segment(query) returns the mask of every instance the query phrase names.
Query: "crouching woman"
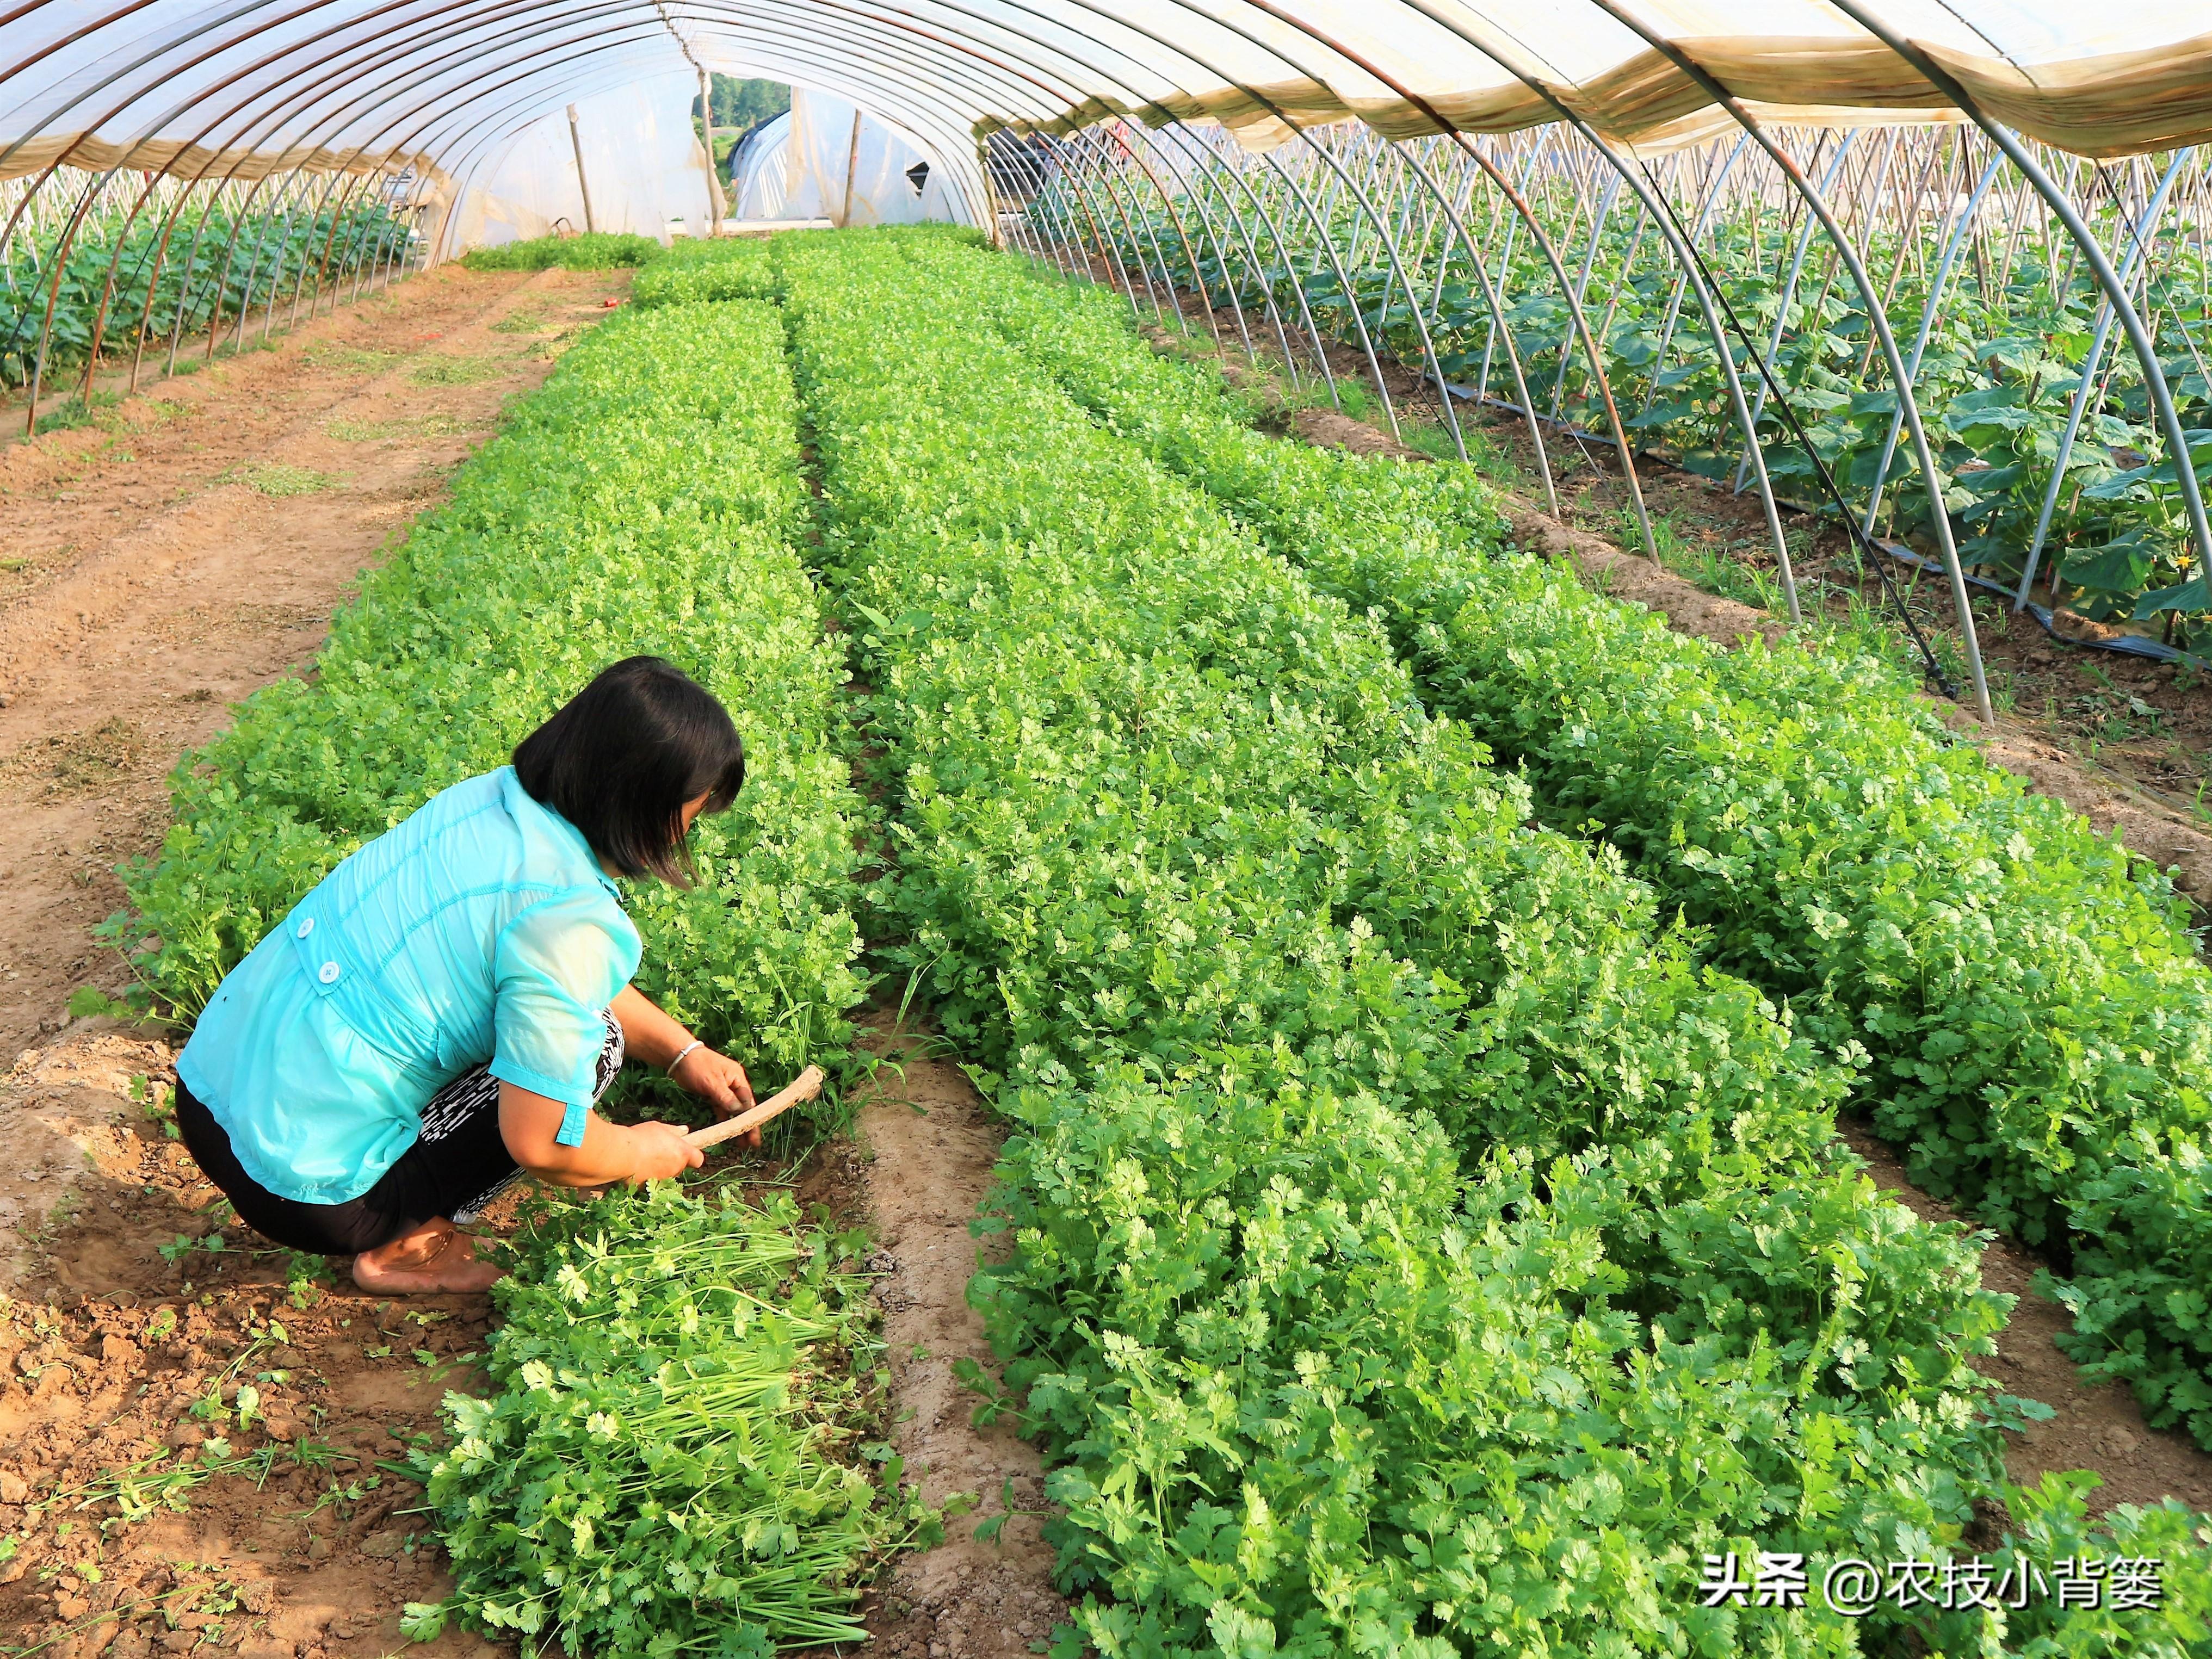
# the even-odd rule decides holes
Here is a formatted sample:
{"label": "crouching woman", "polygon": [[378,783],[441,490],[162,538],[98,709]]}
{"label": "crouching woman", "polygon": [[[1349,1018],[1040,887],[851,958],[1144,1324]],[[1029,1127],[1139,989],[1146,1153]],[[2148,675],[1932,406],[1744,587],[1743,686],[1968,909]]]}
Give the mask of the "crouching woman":
{"label": "crouching woman", "polygon": [[379,1293],[478,1291],[499,1276],[461,1228],[523,1171],[554,1185],[583,1188],[670,1177],[702,1161],[679,1127],[659,1121],[621,1127],[592,1109],[628,1056],[655,1065],[726,1116],[754,1103],[744,1067],[705,1046],[630,985],[642,948],[611,877],[689,881],[688,836],[696,815],[727,809],[744,782],[744,750],[730,716],[712,696],[662,659],[639,656],[611,665],[517,747],[511,765],[451,787],[337,866],[226,976],[178,1060],[177,1119],[186,1148],[246,1224],[275,1242],[302,1251],[349,1256],[357,1285]]}

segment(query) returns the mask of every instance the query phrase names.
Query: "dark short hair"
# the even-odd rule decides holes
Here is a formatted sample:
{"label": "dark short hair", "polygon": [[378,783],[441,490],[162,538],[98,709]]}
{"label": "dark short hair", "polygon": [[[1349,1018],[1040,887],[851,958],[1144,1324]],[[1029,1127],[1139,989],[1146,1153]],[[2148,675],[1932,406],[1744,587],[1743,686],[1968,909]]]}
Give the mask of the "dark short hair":
{"label": "dark short hair", "polygon": [[514,749],[512,763],[525,791],[574,824],[604,862],[626,877],[653,876],[686,887],[696,878],[680,814],[684,803],[705,794],[705,812],[717,813],[732,805],[744,781],[743,743],[727,711],[714,696],[662,658],[636,655],[610,665]]}

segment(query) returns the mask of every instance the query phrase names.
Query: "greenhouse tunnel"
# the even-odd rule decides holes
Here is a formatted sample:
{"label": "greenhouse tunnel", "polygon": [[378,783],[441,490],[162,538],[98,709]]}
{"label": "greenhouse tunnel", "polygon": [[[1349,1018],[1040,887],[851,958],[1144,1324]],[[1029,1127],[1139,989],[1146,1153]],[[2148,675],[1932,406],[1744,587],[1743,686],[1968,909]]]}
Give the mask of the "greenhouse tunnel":
{"label": "greenhouse tunnel", "polygon": [[[2198,470],[2174,458],[2212,446],[2205,351],[2207,167],[2195,146],[2212,128],[2212,40],[2187,8],[2145,0],[2084,9],[1831,0],[1712,3],[1009,3],[142,4],[23,4],[0,22],[0,262],[9,283],[0,372],[33,398],[108,358],[165,358],[222,314],[244,332],[453,256],[498,220],[514,234],[587,223],[665,237],[714,229],[727,205],[675,115],[710,67],[777,76],[866,109],[921,155],[937,211],[1042,258],[1092,272],[1158,313],[1202,290],[1205,318],[1335,387],[1328,347],[1352,348],[1395,428],[1387,363],[1460,439],[1461,409],[1495,404],[1527,423],[1546,489],[1560,442],[1657,453],[1759,499],[1790,614],[1799,604],[1782,517],[1795,504],[1847,518],[1869,555],[1938,567],[1963,615],[1968,582],[2000,588],[2043,621],[2063,596],[2090,618],[2161,627],[2118,648],[2166,653],[2203,626],[2207,527]],[[1966,667],[1984,719],[1989,699],[1969,617]],[[1635,534],[1651,541],[1631,467]],[[264,255],[307,226],[296,253]]]}
{"label": "greenhouse tunnel", "polygon": [[[1474,1655],[2212,1659],[2212,0],[0,0],[0,1016],[21,1038],[0,1084],[20,1159],[0,1170],[0,1659],[374,1659],[375,1655],[884,1653],[885,1659],[1474,1659]],[[1940,1605],[1883,1574],[1942,1566]]]}

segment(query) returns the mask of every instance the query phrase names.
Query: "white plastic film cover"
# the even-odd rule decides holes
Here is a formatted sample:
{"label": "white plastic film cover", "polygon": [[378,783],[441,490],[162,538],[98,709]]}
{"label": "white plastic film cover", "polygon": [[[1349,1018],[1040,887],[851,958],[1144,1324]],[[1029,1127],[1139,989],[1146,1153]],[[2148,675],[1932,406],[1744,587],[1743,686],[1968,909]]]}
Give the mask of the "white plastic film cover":
{"label": "white plastic film cover", "polygon": [[[577,100],[574,137],[566,109],[535,120],[505,147],[456,184],[461,193],[447,246],[456,251],[587,228],[583,185],[588,181],[591,200],[590,227],[603,232],[637,234],[666,241],[673,235],[706,236],[710,230],[708,161],[690,117],[696,79],[686,74],[667,74]],[[580,181],[577,161],[580,148],[585,173]]]}
{"label": "white plastic film cover", "polygon": [[[1668,56],[1681,52],[1757,112],[1796,124],[1949,118],[1953,87],[1989,116],[2062,148],[2102,157],[2212,141],[2212,9],[2202,0],[22,0],[0,21],[0,176],[125,166],[222,179],[295,167],[398,170],[413,160],[434,175],[464,180],[568,103],[714,67],[770,76],[855,102],[928,155],[958,218],[984,223],[990,204],[975,141],[995,127],[1062,131],[1117,112],[1146,122],[1212,118],[1257,146],[1281,141],[1290,128],[1358,117],[1393,138],[1453,128],[1497,131],[1555,120],[1563,105],[1623,143],[1664,146],[1719,127],[1713,94]],[[551,167],[559,144],[530,149]]]}
{"label": "white plastic film cover", "polygon": [[782,155],[785,165],[782,219],[825,218],[836,226],[866,226],[956,219],[957,207],[945,187],[946,169],[891,128],[836,95],[795,88]]}

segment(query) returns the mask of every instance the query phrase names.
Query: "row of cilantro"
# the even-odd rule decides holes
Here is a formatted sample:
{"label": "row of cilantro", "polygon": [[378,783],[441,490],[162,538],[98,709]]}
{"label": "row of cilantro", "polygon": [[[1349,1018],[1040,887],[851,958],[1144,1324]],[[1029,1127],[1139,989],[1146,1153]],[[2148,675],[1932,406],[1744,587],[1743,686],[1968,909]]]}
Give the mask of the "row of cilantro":
{"label": "row of cilantro", "polygon": [[110,924],[118,941],[141,943],[141,970],[159,1006],[191,1018],[233,964],[337,860],[448,785],[502,763],[513,744],[605,664],[638,652],[669,656],[730,706],[750,748],[749,784],[732,812],[702,823],[694,836],[702,880],[690,891],[642,884],[624,896],[647,942],[639,984],[708,1040],[786,1073],[843,1037],[845,1013],[862,995],[858,933],[848,908],[861,805],[833,744],[842,653],[823,638],[818,598],[789,544],[807,500],[799,471],[793,396],[773,307],[738,304],[623,314],[594,330],[454,480],[452,503],[427,516],[337,619],[312,679],[282,679],[246,701],[233,727],[182,763],[173,779],[174,821],[156,858],[126,872],[132,911]]}
{"label": "row of cilantro", "polygon": [[630,234],[589,233],[571,237],[550,236],[470,251],[461,263],[478,271],[509,270],[636,269],[630,295],[637,305],[649,308],[667,305],[769,296],[772,291],[770,239],[761,237],[704,240],[675,239],[666,247],[651,239]]}
{"label": "row of cilantro", "polygon": [[[247,701],[234,727],[178,770],[175,821],[157,861],[132,873],[128,935],[158,935],[143,965],[161,1000],[190,1014],[227,968],[337,860],[450,782],[500,764],[513,743],[606,662],[640,651],[670,655],[727,702],[747,739],[752,767],[738,806],[694,831],[703,879],[690,893],[647,886],[625,895],[647,941],[643,987],[717,1042],[786,1071],[841,1036],[842,1016],[862,991],[850,905],[860,806],[831,741],[843,656],[823,640],[818,599],[790,547],[805,507],[792,388],[774,308],[751,304],[624,315],[594,330],[455,479],[453,503],[428,517],[337,621],[313,681],[283,680]],[[928,1521],[898,1492],[896,1466],[872,1478],[853,1465],[871,1374],[851,1289],[823,1239],[793,1231],[790,1214],[660,1195],[647,1206],[625,1196],[542,1217],[500,1299],[507,1321],[490,1351],[491,1398],[447,1397],[456,1445],[425,1474],[457,1585],[448,1602],[410,1608],[409,1628],[428,1637],[452,1616],[487,1634],[522,1634],[617,1659],[696,1650],[764,1655],[774,1646],[859,1639],[853,1577]]]}
{"label": "row of cilantro", "polygon": [[474,271],[543,270],[555,268],[575,270],[638,268],[664,256],[665,249],[656,240],[633,233],[586,233],[568,236],[549,235],[469,250],[459,262]]}
{"label": "row of cilantro", "polygon": [[1528,798],[1459,726],[1423,714],[1379,627],[1315,593],[1196,492],[1097,428],[893,236],[797,240],[778,250],[800,380],[823,470],[829,552],[877,689],[867,707],[900,811],[901,871],[877,888],[962,1045],[1005,1073],[996,1098],[1018,1125],[1000,1170],[1013,1249],[975,1290],[1055,1460],[1054,1535],[1069,1581],[1111,1593],[1080,1610],[1086,1638],[1109,1653],[1418,1650],[1853,1652],[1858,1627],[1808,1611],[1746,1615],[1687,1605],[1703,1552],[1736,1547],[1907,1555],[1950,1539],[1995,1480],[1982,1386],[1965,1364],[2001,1317],[1964,1241],[1881,1199],[1837,1149],[1828,1107],[1841,1088],[1740,981],[1695,970],[1614,856],[1524,825]]}
{"label": "row of cilantro", "polygon": [[1382,611],[1427,694],[1528,769],[1547,821],[1606,836],[1709,937],[1710,958],[1790,997],[1805,1031],[1832,1051],[1865,1060],[1856,1094],[1883,1134],[1907,1147],[1914,1181],[2027,1240],[2069,1255],[2076,1356],[2133,1382],[2154,1424],[2183,1424],[2212,1446],[2212,985],[2166,880],[1947,732],[1899,680],[1874,662],[1815,649],[1723,651],[1583,587],[1566,568],[1494,555],[1500,530],[1482,487],[1462,469],[1402,467],[1284,444],[1259,434],[1210,373],[1166,363],[1143,348],[1105,298],[1028,280],[1012,264],[938,253],[934,276],[986,292],[995,319],[1086,403],[1163,463],[1203,483],[1327,591]]}
{"label": "row of cilantro", "polygon": [[705,301],[766,297],[770,286],[766,278],[771,242],[766,238],[695,240],[678,238],[665,247],[652,239],[630,234],[591,233],[570,237],[550,236],[470,251],[461,262],[473,271],[514,270],[636,269],[631,293],[635,303],[647,307]]}
{"label": "row of cilantro", "polygon": [[664,1186],[645,1200],[627,1194],[537,1213],[520,1237],[516,1273],[494,1291],[503,1317],[484,1363],[493,1396],[446,1395],[453,1444],[418,1470],[455,1584],[443,1602],[409,1605],[404,1629],[421,1641],[434,1638],[453,1618],[489,1635],[524,1637],[526,1649],[623,1658],[692,1651],[763,1659],[775,1647],[866,1641],[854,1577],[890,1548],[935,1537],[939,1525],[900,1484],[901,1467],[886,1446],[872,1444],[886,1380],[866,1283],[856,1272],[862,1239],[799,1224],[795,1201],[781,1194],[757,1210],[726,1190],[699,1199]]}
{"label": "row of cilantro", "polygon": [[702,301],[768,297],[773,291],[770,240],[763,237],[696,244],[678,243],[641,270],[631,288],[633,301],[644,307]]}

